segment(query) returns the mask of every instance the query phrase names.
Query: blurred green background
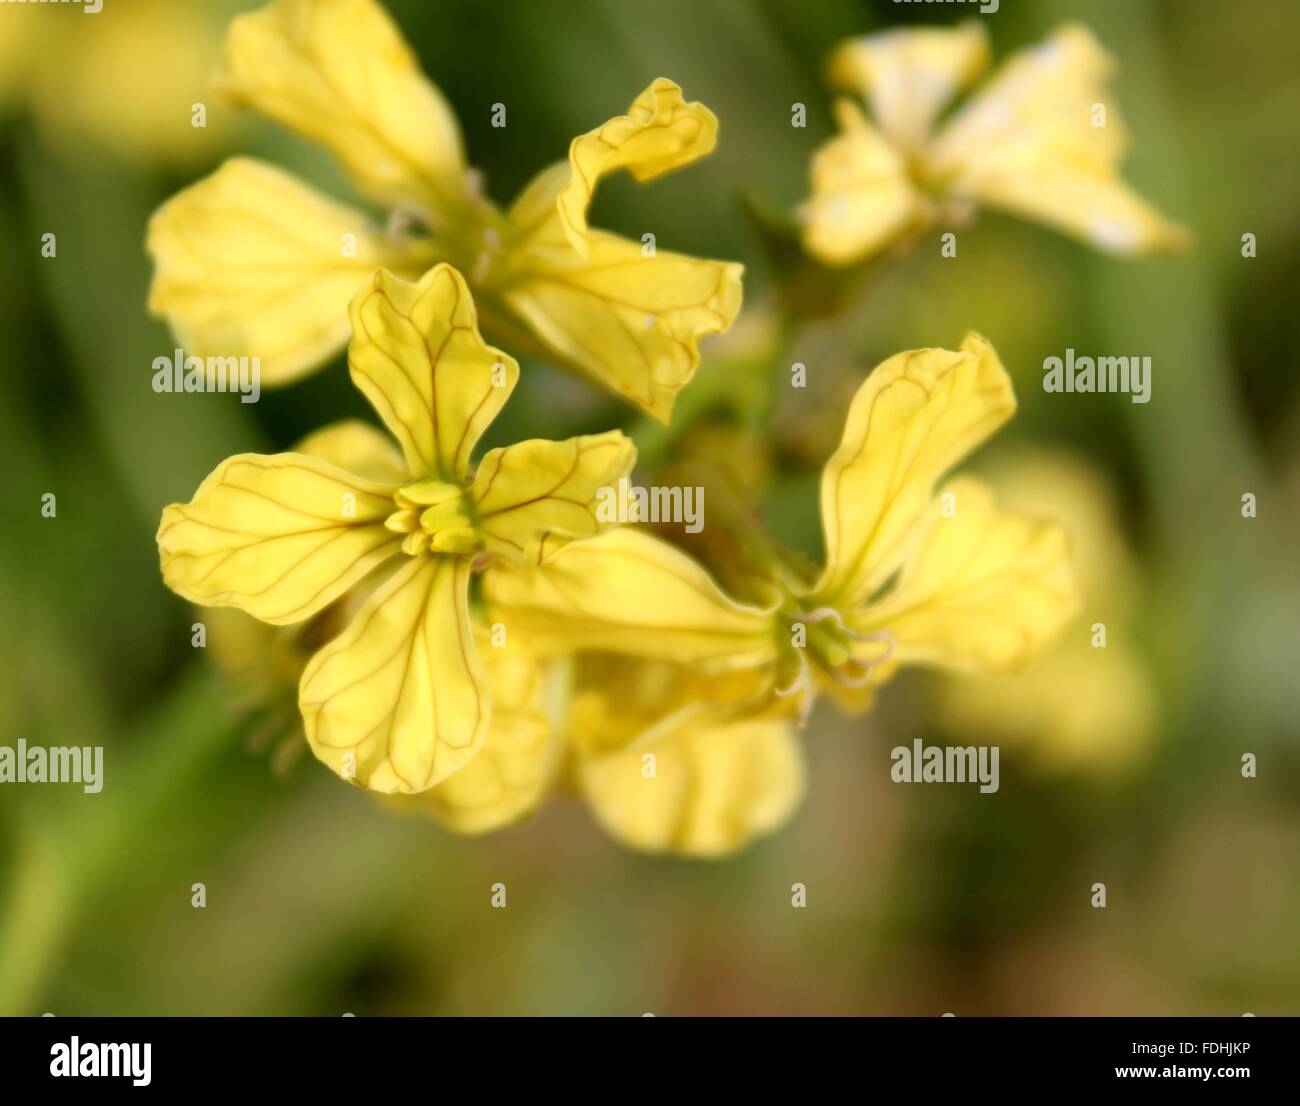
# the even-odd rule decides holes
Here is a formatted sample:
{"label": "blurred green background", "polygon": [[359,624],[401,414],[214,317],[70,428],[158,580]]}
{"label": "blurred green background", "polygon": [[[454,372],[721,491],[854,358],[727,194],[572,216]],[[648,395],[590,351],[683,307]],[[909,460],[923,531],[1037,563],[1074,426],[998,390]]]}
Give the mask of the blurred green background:
{"label": "blurred green background", "polygon": [[[809,154],[832,130],[822,61],[841,37],[904,23],[983,19],[998,58],[1077,18],[1118,58],[1117,99],[1134,137],[1125,176],[1195,238],[1178,258],[1117,261],[1026,223],[984,214],[953,262],[923,249],[888,266],[850,317],[804,329],[794,350],[816,383],[798,400],[778,396],[765,432],[773,468],[762,498],[769,527],[794,546],[817,550],[816,471],[837,440],[844,383],[904,347],[956,344],[968,328],[990,337],[1019,386],[1021,413],[974,464],[992,471],[1039,450],[1067,451],[1111,498],[1129,593],[1121,640],[1152,700],[1145,722],[1107,731],[1126,703],[1099,703],[1083,740],[1062,757],[1046,731],[1000,735],[996,709],[965,740],[1003,746],[1001,792],[891,784],[888,750],[969,720],[949,680],[914,674],[890,685],[873,715],[847,721],[825,703],[808,724],[809,794],[790,826],[726,862],[638,857],[607,840],[576,801],[560,795],[529,822],[487,839],[456,838],[430,822],[395,816],[277,739],[190,643],[191,610],[162,586],[153,536],[162,505],[186,498],[218,460],[241,450],[274,450],[343,415],[370,416],[338,363],[249,407],[227,395],[155,395],[150,361],[174,347],[164,325],[146,315],[145,220],[161,201],[238,150],[290,167],[337,196],[350,196],[341,174],[320,151],[204,91],[226,18],[249,3],[110,0],[94,18],[68,6],[0,6],[0,352],[9,393],[1,407],[0,740],[105,746],[105,788],[0,785],[0,1012],[11,1014],[940,1014],[1294,1014],[1300,1006],[1300,395],[1298,367],[1300,8],[1288,0],[1232,5],[1203,0],[1004,3],[995,16],[947,5],[791,0],[566,0],[558,3],[392,0],[388,6],[462,121],[469,158],[503,202],[578,135],[621,111],[654,76],[671,76],[722,120],[716,155],[648,188],[617,178],[602,186],[592,222],[684,252],[747,263],[745,325],[760,326],[774,277],[745,205],[786,212],[804,197]],[[616,425],[646,431],[630,410],[548,366],[531,365],[496,434],[557,436]],[[1153,401],[1043,394],[1038,366],[1066,349],[1153,357]],[[1112,581],[1107,560],[1071,636],[1105,613]],[[1066,665],[1056,697],[1092,694]],[[208,130],[189,127],[190,103],[208,102]],[[489,908],[495,882],[509,887],[508,909]],[[790,127],[791,103],[807,104],[807,129]],[[1090,907],[1093,882],[1107,884],[1108,908]],[[41,494],[57,493],[57,518],[41,518]],[[489,126],[493,103],[508,105],[507,128]],[[793,882],[807,885],[808,907],[791,909]],[[1258,496],[1258,518],[1241,518],[1243,493]],[[1255,753],[1259,777],[1242,779],[1240,757]],[[1245,232],[1258,236],[1258,258],[1241,257]],[[57,258],[40,256],[44,233],[57,234]],[[190,907],[195,882],[207,885],[207,908]]]}

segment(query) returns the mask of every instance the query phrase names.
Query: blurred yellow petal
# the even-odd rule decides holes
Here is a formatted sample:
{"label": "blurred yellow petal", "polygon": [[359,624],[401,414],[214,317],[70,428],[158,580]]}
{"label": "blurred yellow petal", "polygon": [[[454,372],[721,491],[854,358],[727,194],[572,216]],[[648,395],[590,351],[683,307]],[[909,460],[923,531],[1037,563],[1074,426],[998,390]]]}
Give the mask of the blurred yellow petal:
{"label": "blurred yellow petal", "polygon": [[1071,634],[1018,674],[985,674],[976,679],[956,678],[945,681],[938,696],[939,723],[948,734],[1017,743],[1025,747],[1039,764],[1051,771],[1091,770],[1103,773],[1128,768],[1149,752],[1159,716],[1158,700],[1150,673],[1141,656],[1112,635],[1105,648],[1092,648],[1086,626],[1079,625]]}
{"label": "blurred yellow petal", "polygon": [[399,538],[384,528],[383,519],[393,510],[393,487],[356,477],[324,461],[300,454],[259,455],[242,453],[226,460],[204,480],[190,502],[165,508],[157,537],[164,580],[174,591],[193,602],[209,606],[234,606],[275,625],[301,621],[329,604],[398,548]]}
{"label": "blurred yellow petal", "polygon": [[340,421],[314,432],[301,440],[294,448],[294,452],[303,453],[326,461],[344,470],[381,483],[394,485],[406,482],[409,474],[402,457],[389,436],[370,424],[355,419]]}
{"label": "blurred yellow petal", "polygon": [[39,59],[49,40],[52,23],[42,18],[44,13],[10,13],[0,34],[0,106],[19,99],[29,92],[33,69],[37,69]]}
{"label": "blurred yellow petal", "polygon": [[424,267],[414,253],[371,229],[364,214],[324,198],[288,174],[261,162],[240,158],[227,161],[216,173],[177,194],[157,210],[149,224],[147,245],[156,267],[148,307],[167,318],[186,354],[198,356],[257,356],[263,384],[285,384],[320,365],[344,346],[349,333],[346,305],[366,276],[382,265],[414,275]]}
{"label": "blurred yellow petal", "polygon": [[648,852],[669,852],[692,857],[716,857],[737,851],[758,836],[775,831],[791,816],[803,797],[805,784],[803,754],[790,723],[779,720],[749,720],[714,726],[686,724],[664,738],[607,756],[580,760],[577,769],[578,782],[599,824],[625,846]]}
{"label": "blurred yellow petal", "polygon": [[535,193],[554,192],[555,176],[550,172],[525,194],[511,216],[521,233],[508,254],[498,295],[555,358],[667,422],[678,392],[691,379],[700,360],[698,342],[703,336],[727,331],[741,308],[743,266],[733,263],[699,259],[662,250],[647,251],[639,244],[601,231],[586,231],[586,251],[574,251],[556,211]]}
{"label": "blurred yellow petal", "polygon": [[983,204],[1047,224],[1104,251],[1120,255],[1180,249],[1189,238],[1184,230],[1169,223],[1161,214],[1114,174],[1077,166],[1056,157],[1044,156],[1029,164],[970,177],[962,191]]}
{"label": "blurred yellow petal", "polygon": [[738,603],[726,595],[698,563],[674,547],[640,530],[621,526],[591,539],[566,545],[552,561],[533,569],[491,568],[484,575],[484,588],[493,610],[493,618],[508,626],[508,632],[524,634],[532,647],[546,654],[584,649],[608,651],[697,665],[710,671],[759,666],[771,660],[775,652],[771,613]]}
{"label": "blurred yellow petal", "polygon": [[568,539],[593,537],[619,520],[615,514],[599,511],[598,497],[612,498],[619,480],[627,475],[635,460],[635,445],[618,430],[602,434],[578,437],[559,442],[534,439],[490,451],[481,460],[470,493],[487,549],[520,564],[540,562],[555,555]]}
{"label": "blurred yellow petal", "polygon": [[464,168],[460,134],[454,115],[440,93],[426,79],[397,27],[377,0],[274,0],[263,8],[234,19],[228,33],[216,84],[237,103],[253,107],[333,151],[362,191],[387,206],[415,205],[434,209],[458,206],[464,191]]}
{"label": "blurred yellow petal", "polygon": [[911,151],[922,145],[943,108],[989,64],[988,37],[977,20],[969,20],[953,28],[907,28],[851,39],[842,44],[830,58],[831,81],[842,89],[853,91],[869,101],[873,116],[890,140]]}
{"label": "blurred yellow petal", "polygon": [[539,805],[556,778],[564,750],[563,731],[551,723],[546,710],[546,684],[542,668],[523,648],[511,642],[499,648],[491,646],[485,633],[478,634],[479,649],[492,699],[491,717],[480,752],[464,766],[441,783],[420,795],[393,797],[397,807],[431,813],[453,831],[464,834],[480,834],[503,828],[527,816]]}
{"label": "blurred yellow petal", "polygon": [[489,711],[488,687],[474,642],[466,601],[470,567],[464,558],[426,556],[413,559],[372,595],[350,626],[312,658],[303,674],[298,696],[307,738],[317,757],[338,774],[378,792],[423,792],[463,767],[478,752],[484,737]]}
{"label": "blurred yellow petal", "polygon": [[998,501],[1007,509],[1060,522],[1068,534],[1080,590],[1087,597],[1090,607],[1100,606],[1106,623],[1122,621],[1134,606],[1142,589],[1134,556],[1124,536],[1117,499],[1100,466],[1085,455],[1061,448],[1030,445],[998,450],[995,462],[981,465],[980,474],[994,490]]}
{"label": "blurred yellow petal", "polygon": [[[1114,64],[1088,29],[1075,25],[1065,26],[1039,45],[1022,50],[1007,60],[936,135],[927,158],[932,169],[941,173],[958,173],[1002,161],[1010,155],[1054,151],[1076,162],[1100,167],[1111,166],[1123,152],[1128,137],[1105,88]],[[1093,104],[1101,103],[1107,107],[1106,126],[1093,126]]]}
{"label": "blurred yellow petal", "polygon": [[685,102],[680,87],[667,78],[658,78],[639,96],[624,116],[615,117],[596,129],[573,140],[569,153],[569,174],[556,200],[560,219],[570,242],[581,254],[587,247],[587,210],[601,176],[626,168],[638,182],[645,182],[686,165],[711,153],[716,143],[718,123],[712,112],[699,102]]}
{"label": "blurred yellow petal", "polygon": [[151,165],[180,166],[211,159],[213,149],[227,139],[232,115],[208,105],[202,127],[189,125],[194,104],[208,101],[209,75],[219,47],[225,15],[216,4],[177,3],[172,0],[132,0],[116,6],[108,18],[85,20],[34,13],[31,18],[7,14],[0,37],[0,94],[11,66],[4,56],[9,36],[17,32],[18,43],[35,32],[44,38],[27,42],[14,76],[23,76],[32,107],[44,131],[73,160],[85,160],[88,144],[126,159]]}
{"label": "blurred yellow petal", "polygon": [[826,567],[814,593],[818,601],[845,611],[862,604],[897,568],[931,500],[936,482],[1007,420],[1016,408],[1011,382],[992,347],[981,337],[969,334],[958,351],[930,349],[901,353],[880,364],[860,387],[850,407],[841,444],[824,469],[821,486],[821,508],[825,535]]}
{"label": "blurred yellow petal", "polygon": [[848,265],[869,256],[899,238],[926,219],[930,204],[912,183],[905,157],[891,142],[887,141],[851,102],[841,100],[835,105],[841,133],[816,150],[810,170],[811,194],[799,210],[805,248],[814,256],[828,265]]}
{"label": "blurred yellow petal", "polygon": [[287,674],[284,668],[292,668],[291,636],[282,629],[260,621],[235,608],[213,608],[203,611],[202,621],[206,628],[206,659],[233,685],[238,705],[267,706],[294,690],[302,668]]}
{"label": "blurred yellow petal", "polygon": [[[1128,767],[1149,750],[1159,714],[1153,678],[1126,625],[1140,586],[1133,558],[1120,529],[1115,499],[1097,467],[1082,457],[1055,449],[1032,448],[999,453],[999,464],[986,470],[1000,503],[1011,509],[1059,521],[1068,534],[1076,576],[1084,602],[1082,615],[1022,673],[944,680],[939,697],[939,721],[950,734],[990,734],[1024,745],[1045,769],[1108,771]],[[1094,623],[1104,623],[1107,635],[1105,648],[1094,647]]]}
{"label": "blurred yellow petal", "polygon": [[751,718],[767,712],[772,703],[769,674],[753,668],[708,675],[695,666],[609,653],[586,652],[573,659],[568,715],[568,740],[576,753],[587,757],[622,750],[635,742],[652,742],[684,725],[713,726],[742,717]]}
{"label": "blurred yellow petal", "polygon": [[350,307],[353,335],[348,354],[351,376],[401,445],[412,475],[453,479],[465,474],[473,447],[504,404],[518,380],[518,364],[506,354],[485,344],[478,330],[474,302],[460,272],[441,263],[412,283],[382,271],[376,272],[354,298]]}
{"label": "blurred yellow petal", "polygon": [[926,530],[891,591],[849,621],[857,631],[888,630],[893,638],[893,659],[976,671],[1021,669],[1078,609],[1079,599],[1064,529],[1057,524],[998,510],[988,489],[976,480],[965,478],[953,481],[930,507]]}
{"label": "blurred yellow petal", "polygon": [[[1128,138],[1107,86],[1113,63],[1087,29],[1068,25],[1039,45],[1013,56],[986,86],[937,135],[926,157],[926,173],[945,182],[945,192],[1047,223],[1102,249],[1119,254],[1177,247],[1186,238],[1118,177],[1118,165]],[[1098,104],[1105,113],[1104,119],[1095,113]]]}

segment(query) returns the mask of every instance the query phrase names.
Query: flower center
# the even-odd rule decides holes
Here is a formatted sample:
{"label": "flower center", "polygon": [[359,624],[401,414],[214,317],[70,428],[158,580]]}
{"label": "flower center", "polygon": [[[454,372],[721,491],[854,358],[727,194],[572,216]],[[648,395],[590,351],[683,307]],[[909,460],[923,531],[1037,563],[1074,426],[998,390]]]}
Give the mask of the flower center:
{"label": "flower center", "polygon": [[393,498],[397,509],[384,521],[388,530],[406,535],[402,544],[403,551],[412,557],[428,552],[451,554],[470,554],[482,548],[483,538],[474,522],[464,489],[455,484],[429,478],[398,489]]}
{"label": "flower center", "polygon": [[858,632],[846,625],[840,612],[826,606],[806,612],[798,607],[784,614],[782,621],[788,636],[789,648],[783,650],[778,666],[779,694],[794,694],[807,680],[811,669],[845,687],[861,687],[870,681],[872,668],[890,659],[894,646],[893,635],[887,630],[868,633]]}

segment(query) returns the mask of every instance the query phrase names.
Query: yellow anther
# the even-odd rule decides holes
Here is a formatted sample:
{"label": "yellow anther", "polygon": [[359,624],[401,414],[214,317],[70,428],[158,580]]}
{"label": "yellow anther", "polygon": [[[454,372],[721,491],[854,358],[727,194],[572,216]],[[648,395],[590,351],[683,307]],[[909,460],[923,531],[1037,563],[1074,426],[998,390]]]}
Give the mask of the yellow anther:
{"label": "yellow anther", "polygon": [[396,494],[397,502],[403,506],[431,506],[454,501],[459,501],[462,495],[462,488],[458,485],[434,479],[428,479],[413,483],[402,488]]}
{"label": "yellow anther", "polygon": [[420,530],[408,534],[402,543],[402,551],[411,556],[418,556],[429,550],[431,543],[431,536],[427,532]]}
{"label": "yellow anther", "polygon": [[419,528],[419,511],[414,508],[403,508],[386,517],[384,525],[388,530],[398,533],[409,533]]}
{"label": "yellow anther", "polygon": [[433,479],[415,482],[400,489],[394,497],[397,508],[384,522],[389,530],[407,535],[402,545],[402,550],[413,557],[428,552],[460,555],[473,553],[483,548],[483,539],[468,511],[463,489],[458,485]]}

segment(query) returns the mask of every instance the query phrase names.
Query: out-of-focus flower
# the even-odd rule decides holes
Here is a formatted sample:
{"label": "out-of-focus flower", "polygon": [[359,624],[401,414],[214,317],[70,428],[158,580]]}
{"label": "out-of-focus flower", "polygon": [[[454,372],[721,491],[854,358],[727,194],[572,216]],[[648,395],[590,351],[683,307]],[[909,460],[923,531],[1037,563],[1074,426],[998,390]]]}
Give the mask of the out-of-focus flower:
{"label": "out-of-focus flower", "polygon": [[28,75],[29,63],[34,56],[34,47],[41,29],[33,9],[31,18],[18,19],[12,16],[0,25],[0,107],[20,98]]}
{"label": "out-of-focus flower", "polygon": [[453,264],[470,278],[488,335],[517,349],[540,353],[587,375],[664,421],[699,361],[698,339],[728,329],[740,308],[742,266],[655,250],[587,226],[587,209],[601,176],[622,168],[644,182],[707,156],[716,143],[717,120],[703,104],[686,102],[674,82],[658,78],[623,115],[572,141],[568,159],[541,172],[506,212],[482,195],[479,177],[466,169],[458,126],[446,101],[422,75],[395,25],[375,0],[274,0],[267,7],[233,21],[218,82],[231,97],[325,145],[338,157],[360,191],[395,214],[388,229],[373,228],[362,212],[327,200],[298,180],[267,164],[238,158],[162,206],[151,223],[147,244],[157,264],[150,307],[166,317],[190,354],[259,355],[267,384],[283,384],[314,369],[340,349],[347,337],[346,302],[370,272],[381,266],[412,278],[438,260]]}
{"label": "out-of-focus flower", "polygon": [[1157,702],[1150,672],[1132,637],[1135,626],[1136,566],[1118,526],[1113,497],[1097,471],[1069,453],[1030,449],[1005,458],[988,476],[1003,500],[1016,508],[1059,519],[1069,535],[1083,598],[1082,619],[1031,663],[1021,679],[994,676],[978,681],[943,681],[937,706],[940,725],[953,734],[993,736],[1021,743],[1047,768],[1105,771],[1130,765],[1148,751],[1157,716]]}
{"label": "out-of-focus flower", "polygon": [[[206,99],[210,71],[219,49],[221,13],[204,5],[163,0],[132,0],[128,3],[108,4],[89,17],[79,8],[6,5],[0,28],[0,98],[26,103],[46,136],[63,154],[80,157],[87,145],[113,153],[124,160],[183,167],[205,159],[226,142],[231,128],[225,112],[208,110]],[[195,104],[203,104],[203,126],[194,126]]]}
{"label": "out-of-focus flower", "polygon": [[238,455],[222,463],[202,484],[191,503],[166,508],[158,534],[164,580],[179,594],[201,605],[237,607],[272,625],[299,623],[332,604],[388,559],[404,553],[407,560],[368,597],[350,626],[313,656],[302,676],[298,697],[307,738],[318,758],[344,777],[384,793],[425,791],[469,763],[483,746],[490,710],[487,682],[473,637],[467,594],[472,570],[497,560],[536,565],[571,539],[593,535],[603,527],[593,507],[597,490],[624,477],[634,461],[634,447],[619,431],[556,442],[535,439],[491,451],[472,469],[470,453],[517,383],[518,364],[480,338],[472,296],[459,272],[440,264],[412,284],[380,270],[351,302],[350,373],[401,447],[401,458],[390,444],[355,444],[371,475],[361,475],[306,454]]}
{"label": "out-of-focus flower", "polygon": [[640,530],[622,527],[565,550],[536,572],[522,573],[503,565],[485,575],[485,589],[495,616],[542,653],[610,650],[687,666],[704,677],[759,669],[769,699],[785,700],[789,714],[805,715],[818,688],[854,709],[869,704],[874,688],[905,662],[983,673],[1021,669],[1075,610],[1078,600],[1061,527],[996,508],[989,490],[971,478],[959,478],[937,491],[944,474],[1003,424],[1016,407],[1009,378],[988,342],[971,334],[957,351],[930,349],[899,354],[880,365],[864,382],[850,407],[842,441],[823,471],[821,499],[827,561],[816,579],[774,558],[769,568],[766,604],[741,603],[729,597],[690,556]]}
{"label": "out-of-focus flower", "polygon": [[983,26],[969,21],[957,27],[897,30],[848,40],[833,55],[830,68],[833,84],[867,101],[872,119],[852,99],[842,98],[834,105],[840,133],[815,154],[811,171],[812,194],[801,210],[806,249],[828,265],[850,265],[939,220],[964,216],[966,209],[984,205],[1042,222],[1104,250],[1122,255],[1177,247],[1186,237],[1124,183],[1117,170],[1128,138],[1106,86],[1112,63],[1087,28],[1065,25],[1042,44],[1015,55],[945,123],[937,123],[945,106],[986,68],[990,51]]}

